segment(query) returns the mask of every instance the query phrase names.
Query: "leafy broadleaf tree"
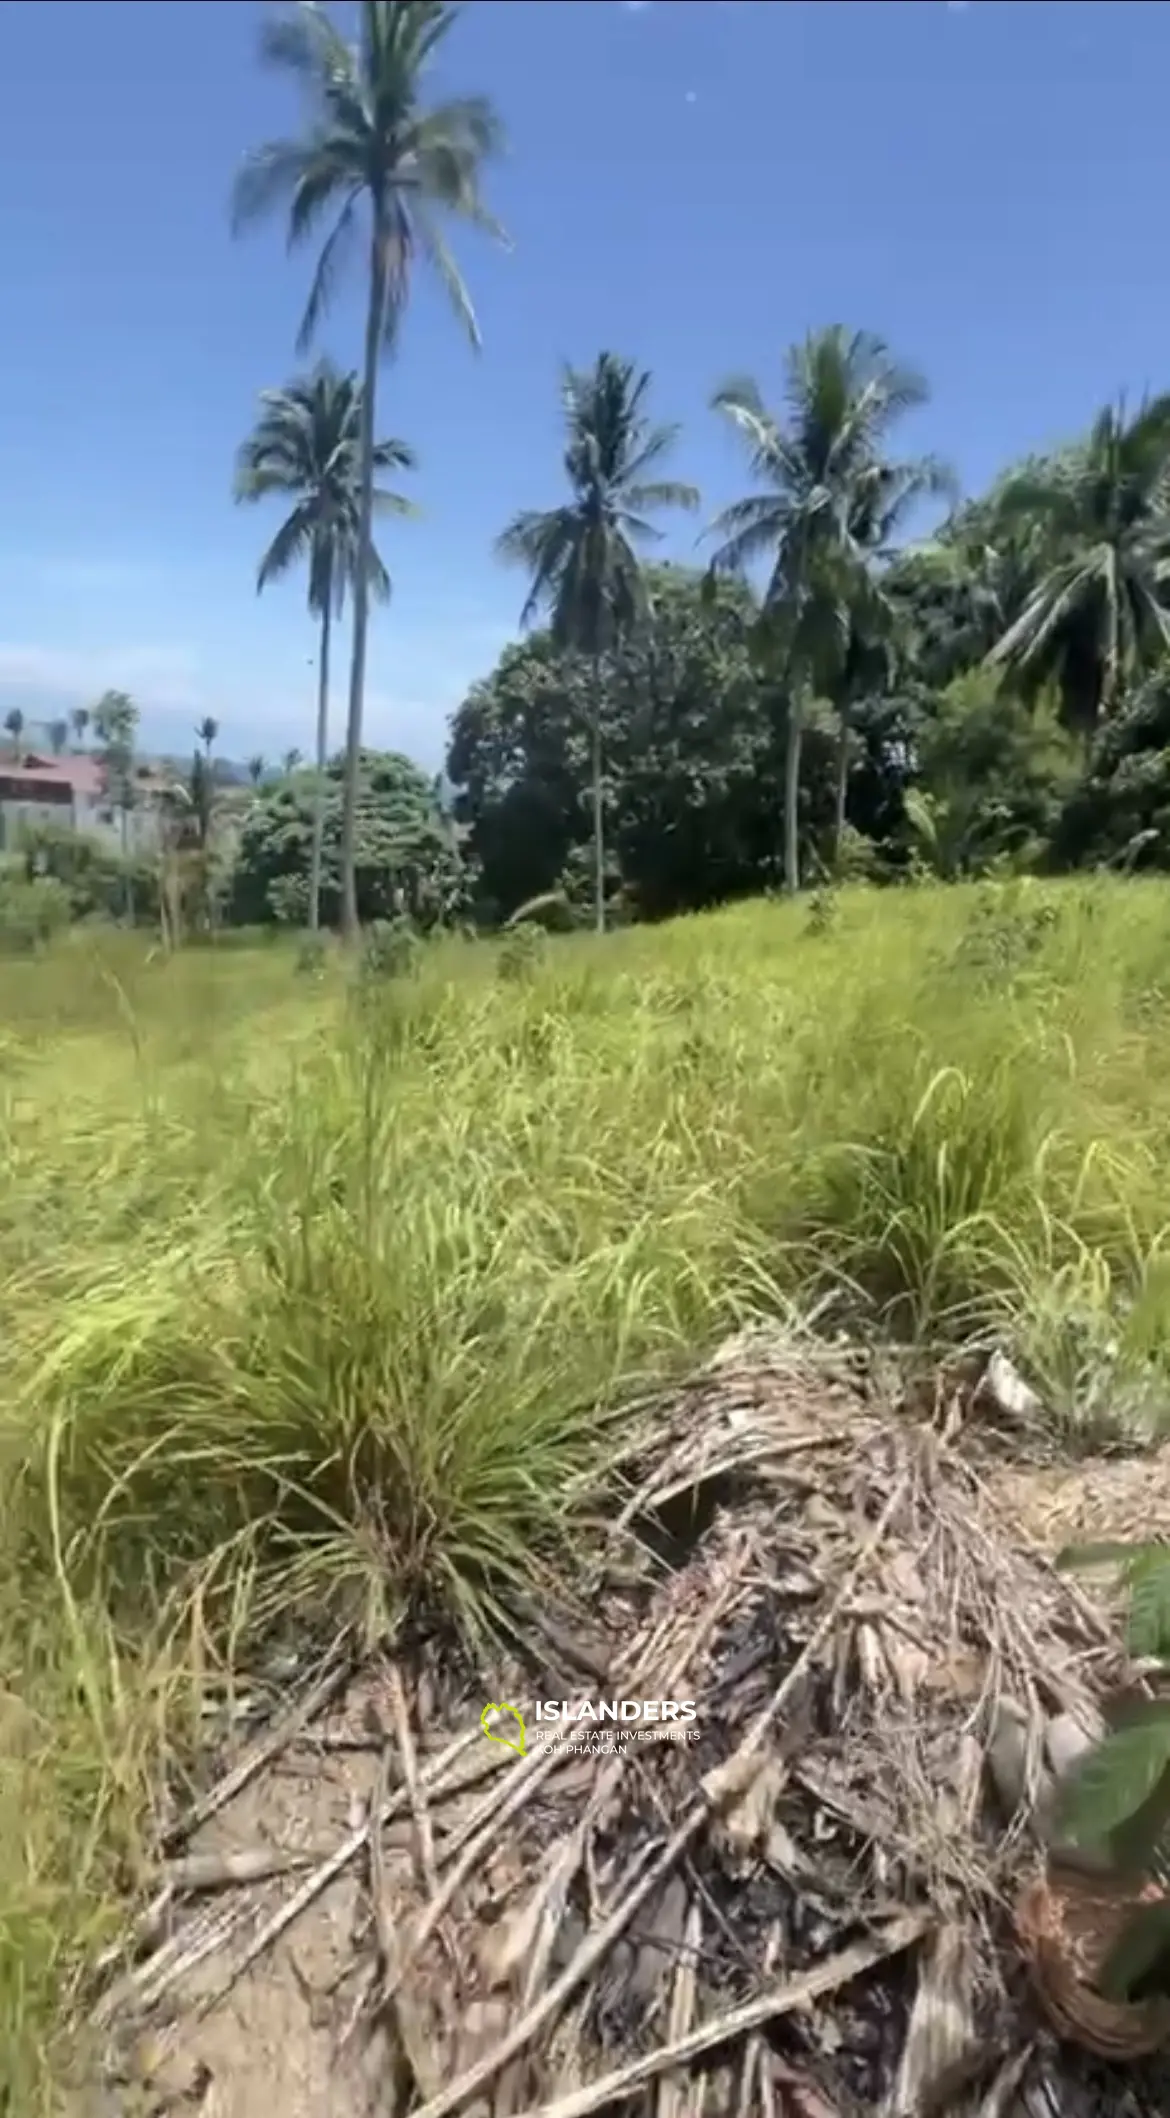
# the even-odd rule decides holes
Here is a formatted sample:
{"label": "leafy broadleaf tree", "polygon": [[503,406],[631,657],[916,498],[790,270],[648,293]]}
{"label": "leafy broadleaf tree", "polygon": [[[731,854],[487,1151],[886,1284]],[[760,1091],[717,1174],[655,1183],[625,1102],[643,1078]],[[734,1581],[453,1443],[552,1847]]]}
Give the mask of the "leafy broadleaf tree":
{"label": "leafy broadleaf tree", "polygon": [[[372,539],[361,539],[361,387],[356,373],[340,374],[324,360],[310,376],[296,378],[282,389],[262,393],[260,419],[238,453],[236,497],[252,502],[275,495],[295,501],[260,563],[257,578],[258,593],[302,562],[308,565],[308,608],[319,620],[317,713],[315,755],[317,782],[312,862],[308,896],[308,925],[315,931],[319,924],[321,857],[327,756],[332,621],[342,610],[347,589],[353,585],[359,550],[365,551],[367,585],[382,601],[389,598],[391,581]],[[388,437],[373,444],[374,472],[412,470],[416,459],[405,441]],[[408,499],[375,485],[371,499],[375,511],[403,516],[415,512]]]}
{"label": "leafy broadleaf tree", "polygon": [[1170,609],[1165,598],[1170,561],[1170,393],[1147,402],[1128,423],[1122,407],[1104,407],[1084,444],[1028,468],[1002,486],[996,511],[1003,528],[1027,521],[1040,545],[1033,591],[990,652],[990,665],[1038,682],[1052,677],[1059,683],[1067,724],[1088,741],[1100,722],[1115,712],[1123,683],[1170,649]]}
{"label": "leafy broadleaf tree", "polygon": [[480,198],[482,167],[502,144],[502,131],[490,102],[484,97],[453,98],[429,105],[424,99],[426,75],[458,16],[447,0],[359,0],[359,37],[350,44],[324,8],[303,0],[291,16],[264,25],[261,55],[298,82],[306,99],[306,128],[300,136],[272,141],[252,154],[237,180],[233,212],[237,226],[286,207],[290,247],[314,238],[328,216],[333,223],[318,256],[299,339],[302,347],[311,341],[348,254],[363,236],[367,260],[366,317],[358,456],[357,556],[353,572],[353,643],[347,731],[342,860],[342,927],[351,938],[358,926],[354,855],[367,648],[375,461],[376,393],[380,356],[396,344],[408,301],[413,267],[420,257],[434,270],[474,346],[480,341],[472,304],[443,232],[445,219],[467,222],[507,240]]}
{"label": "leafy broadleaf tree", "polygon": [[677,425],[652,425],[646,408],[652,376],[612,353],[603,351],[588,372],[566,367],[561,385],[566,434],[564,465],[570,498],[550,511],[524,511],[506,528],[497,545],[502,558],[527,568],[532,584],[521,616],[524,626],[547,612],[554,646],[586,657],[592,673],[589,719],[596,928],[605,931],[605,860],[602,722],[602,660],[650,620],[651,602],[639,551],[661,536],[648,517],[663,508],[696,509],[700,497],[693,486],[653,476],[678,439]]}
{"label": "leafy broadleaf tree", "polygon": [[[422,928],[448,923],[463,911],[467,878],[457,831],[436,801],[432,781],[411,761],[395,753],[362,752],[359,788],[357,859],[359,910],[364,922],[407,914]],[[233,876],[233,916],[248,925],[286,918],[289,906],[303,906],[308,883],[316,807],[315,790],[304,777],[261,789],[243,821]],[[335,916],[341,893],[340,845],[344,763],[339,757],[327,764],[324,844],[321,881],[323,902],[329,914]]]}
{"label": "leafy broadleaf tree", "polygon": [[711,529],[718,542],[711,564],[715,572],[741,572],[762,561],[767,569],[759,633],[760,649],[782,680],[785,711],[784,832],[785,884],[792,893],[799,889],[798,808],[802,738],[811,699],[838,689],[859,610],[869,609],[871,632],[875,600],[872,570],[899,521],[922,492],[949,488],[949,474],[931,458],[897,464],[886,457],[890,433],[899,418],[927,401],[923,378],[896,362],[881,339],[832,325],[790,349],[785,365],[786,418],[773,414],[750,376],[728,381],[715,395],[713,407],[729,420],[746,445],[758,489],[723,510]]}

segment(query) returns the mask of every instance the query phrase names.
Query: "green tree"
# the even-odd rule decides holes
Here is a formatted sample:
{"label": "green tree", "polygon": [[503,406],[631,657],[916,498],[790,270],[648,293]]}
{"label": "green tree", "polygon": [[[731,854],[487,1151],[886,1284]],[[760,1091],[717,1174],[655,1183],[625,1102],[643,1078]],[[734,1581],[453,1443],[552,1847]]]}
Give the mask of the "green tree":
{"label": "green tree", "polygon": [[[423,928],[446,921],[462,908],[466,875],[457,833],[436,802],[430,778],[397,753],[361,753],[356,871],[360,917],[365,921],[408,914]],[[308,889],[316,802],[314,785],[306,780],[292,780],[260,791],[242,826],[234,875],[234,916],[245,925],[287,918],[287,907],[304,905]],[[341,905],[341,833],[345,760],[337,757],[328,765],[321,884],[324,915],[330,923],[337,921]]]}
{"label": "green tree", "polygon": [[593,676],[589,714],[596,927],[605,931],[605,862],[602,721],[602,663],[649,620],[650,601],[638,550],[661,535],[646,517],[662,508],[696,509],[700,498],[695,487],[652,476],[677,441],[677,425],[651,425],[647,411],[651,374],[606,351],[588,372],[564,369],[562,403],[566,432],[564,465],[571,498],[551,511],[521,513],[498,540],[501,557],[528,568],[532,585],[521,618],[528,625],[542,609],[550,614],[553,644],[586,656]]}
{"label": "green tree", "polygon": [[205,757],[209,767],[213,748],[219,733],[219,723],[213,716],[205,716],[196,727],[195,732],[198,740],[203,747]]}
{"label": "green tree", "polygon": [[1062,810],[1078,776],[1075,749],[1047,700],[1027,704],[982,667],[952,681],[922,725],[918,743],[919,785],[907,798],[907,810],[920,853],[943,880],[982,870],[1005,856],[1027,866],[1039,860],[1059,826]]}
{"label": "green tree", "polygon": [[588,754],[589,670],[580,658],[560,651],[545,631],[506,645],[492,674],[473,685],[452,719],[446,770],[455,789],[455,814],[467,830],[481,871],[486,907],[495,916],[508,916],[523,903],[553,889],[574,846],[588,842]]}
{"label": "green tree", "polygon": [[[666,565],[647,570],[653,620],[624,639],[603,663],[601,705],[607,832],[626,889],[642,914],[653,917],[714,902],[761,886],[775,804],[768,722],[749,639],[756,608],[749,591],[738,582],[721,582],[714,597],[698,573]],[[559,647],[545,630],[506,647],[490,677],[473,686],[453,718],[447,762],[457,814],[480,868],[485,899],[499,917],[557,888],[592,843],[590,712],[594,694],[589,660]]]}
{"label": "green tree", "polygon": [[19,708],[13,708],[5,715],[4,726],[12,741],[12,751],[14,759],[19,756],[20,746],[20,740],[24,727],[24,714]]}
{"label": "green tree", "polygon": [[84,749],[85,738],[90,722],[90,714],[89,709],[83,707],[72,710],[70,719],[77,744]]}
{"label": "green tree", "polygon": [[459,11],[446,0],[359,0],[359,39],[349,44],[324,8],[303,1],[291,17],[265,25],[261,51],[268,62],[293,76],[306,95],[311,118],[302,136],[277,140],[254,152],[239,177],[234,198],[237,226],[286,205],[289,241],[293,246],[312,237],[330,212],[337,216],[318,257],[301,331],[301,345],[308,345],[330,297],[340,266],[365,221],[368,263],[359,453],[358,551],[353,573],[353,642],[346,747],[347,761],[343,829],[343,931],[352,938],[358,928],[355,841],[366,666],[375,458],[376,395],[380,355],[397,344],[408,300],[413,267],[420,257],[432,267],[474,345],[480,340],[467,289],[445,239],[443,221],[454,218],[506,238],[480,198],[483,166],[502,144],[502,128],[485,97],[456,98],[429,105],[423,100],[427,72],[450,33]]}
{"label": "green tree", "polygon": [[248,761],[247,769],[250,781],[253,787],[258,787],[263,779],[267,769],[266,760],[262,754],[254,754]]}
{"label": "green tree", "polygon": [[883,498],[895,513],[925,490],[946,484],[946,471],[929,459],[894,465],[885,456],[891,430],[901,416],[927,401],[923,378],[898,364],[880,338],[832,325],[790,349],[786,364],[787,421],[771,413],[750,376],[729,381],[715,394],[714,408],[729,419],[747,447],[758,489],[723,511],[712,528],[719,541],[712,570],[738,572],[764,560],[767,570],[759,634],[760,650],[781,679],[785,723],[784,846],[785,883],[791,893],[799,888],[798,814],[802,739],[811,699],[833,689],[842,668],[859,599],[873,599],[865,578],[881,536]]}
{"label": "green tree", "polygon": [[1103,723],[1094,741],[1087,771],[1070,794],[1055,837],[1055,852],[1059,865],[1073,867],[1100,861],[1125,871],[1140,868],[1170,869],[1170,662],[1165,662],[1127,695],[1119,710]]}
{"label": "green tree", "polygon": [[63,719],[55,719],[49,724],[48,732],[51,749],[54,757],[58,757],[62,755],[68,743],[69,729],[69,722]]}
{"label": "green tree", "polygon": [[104,693],[91,714],[92,726],[100,747],[99,758],[106,798],[119,817],[122,857],[127,876],[125,912],[132,917],[133,903],[129,878],[129,823],[136,796],[134,773],[135,742],[139,718],[137,706],[126,692],[111,690]]}
{"label": "green tree", "polygon": [[1170,614],[1164,597],[1170,561],[1170,393],[1146,403],[1128,423],[1122,407],[1104,407],[1084,444],[1026,468],[1004,484],[995,512],[1003,527],[1028,523],[1039,542],[1039,559],[1031,594],[990,652],[990,665],[1039,684],[1051,678],[1059,685],[1065,721],[1088,742],[1100,721],[1116,710],[1122,686],[1170,648]]}
{"label": "green tree", "polygon": [[284,776],[290,776],[297,772],[302,762],[302,753],[295,746],[288,749],[284,754],[282,765]]}
{"label": "green tree", "polygon": [[[257,580],[258,593],[302,561],[308,566],[308,604],[320,627],[317,661],[318,685],[315,756],[318,787],[312,870],[309,883],[308,924],[314,932],[319,924],[321,848],[327,762],[332,621],[341,613],[360,550],[361,432],[361,387],[355,372],[342,376],[324,360],[309,377],[298,377],[282,389],[262,393],[260,418],[238,454],[236,498],[251,503],[275,494],[295,501],[260,563]],[[415,459],[407,443],[390,437],[374,444],[375,471],[413,469]],[[370,589],[384,601],[390,597],[390,578],[371,539],[364,546]],[[414,512],[409,500],[376,486],[372,502],[376,511],[404,516]]]}
{"label": "green tree", "polygon": [[842,555],[839,614],[840,642],[824,673],[836,723],[836,762],[834,812],[831,843],[833,867],[837,866],[848,817],[848,793],[851,770],[861,755],[856,721],[893,689],[899,669],[913,651],[913,635],[904,606],[891,590],[891,566],[908,518],[923,499],[954,495],[955,483],[951,469],[933,457],[889,462],[881,451],[881,427],[874,434],[879,449],[871,466],[859,474],[847,522],[847,543]]}

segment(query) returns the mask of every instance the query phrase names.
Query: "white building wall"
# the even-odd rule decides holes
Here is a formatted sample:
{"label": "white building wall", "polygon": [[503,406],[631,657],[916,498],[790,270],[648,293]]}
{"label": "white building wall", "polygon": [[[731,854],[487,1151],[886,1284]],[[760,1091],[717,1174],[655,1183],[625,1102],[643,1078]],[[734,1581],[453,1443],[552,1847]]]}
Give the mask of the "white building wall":
{"label": "white building wall", "polygon": [[112,852],[121,854],[123,843],[132,855],[147,856],[157,850],[159,841],[159,814],[153,801],[143,800],[129,812],[124,840],[121,814],[98,797],[75,795],[72,804],[11,800],[0,801],[0,850],[16,851],[26,830],[44,827],[71,830],[97,839]]}

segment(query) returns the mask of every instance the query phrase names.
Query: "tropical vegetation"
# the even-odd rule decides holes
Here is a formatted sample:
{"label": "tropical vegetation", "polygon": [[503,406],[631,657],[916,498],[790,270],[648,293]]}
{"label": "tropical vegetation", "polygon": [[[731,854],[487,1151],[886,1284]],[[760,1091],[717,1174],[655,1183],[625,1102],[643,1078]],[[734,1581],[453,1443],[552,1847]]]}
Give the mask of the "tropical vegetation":
{"label": "tropical vegetation", "polygon": [[[318,700],[314,755],[316,779],[308,888],[308,927],[318,930],[328,751],[330,662],[333,619],[340,614],[362,549],[369,588],[383,602],[390,600],[391,580],[370,536],[361,535],[361,388],[356,374],[340,375],[324,360],[310,377],[295,379],[283,389],[263,392],[260,418],[238,453],[236,496],[247,503],[278,495],[296,501],[260,561],[256,584],[259,593],[301,562],[308,566],[307,604],[319,623],[317,655]],[[387,438],[372,443],[374,473],[413,469],[414,454],[404,441]],[[384,487],[373,487],[372,510],[402,517],[413,512],[408,500]]]}
{"label": "tropical vegetation", "polygon": [[[740,377],[690,413],[728,426],[747,459],[741,498],[713,512],[685,477],[687,430],[633,350],[604,350],[561,375],[562,478],[500,532],[500,557],[527,577],[519,635],[452,708],[444,782],[364,740],[365,654],[408,504],[379,479],[415,469],[407,441],[378,438],[380,362],[407,329],[414,268],[431,270],[478,341],[448,225],[501,234],[481,195],[502,131],[482,98],[431,99],[428,72],[458,18],[441,0],[362,0],[354,43],[315,5],[264,28],[264,55],[306,93],[305,129],[251,156],[236,189],[241,222],[282,209],[293,247],[319,240],[301,339],[317,336],[348,249],[364,270],[365,343],[265,391],[235,468],[240,502],[283,509],[257,564],[257,589],[299,569],[316,640],[317,726],[279,759],[230,768],[216,714],[190,728],[190,755],[147,767],[135,700],[114,689],[49,729],[52,751],[85,750],[117,828],[92,838],[41,823],[0,860],[0,939],[7,951],[0,1075],[3,1475],[0,1479],[0,2113],[51,2109],[92,1985],[149,1868],[160,1780],[193,1764],[210,1690],[275,1645],[377,1640],[419,1611],[471,1651],[525,1593],[574,1568],[627,1408],[747,1318],[812,1312],[932,1358],[949,1346],[1007,1348],[1050,1408],[1051,1446],[1137,1448],[1170,1425],[1170,1064],[1170,398],[1103,408],[1087,432],[960,500],[948,467],[910,445],[927,383],[880,339],[849,324],[813,329],[782,360],[779,397]],[[354,618],[345,741],[330,751],[330,661],[343,600]],[[14,708],[0,775],[33,746]]]}
{"label": "tropical vegetation", "polygon": [[349,44],[325,9],[304,0],[293,14],[264,25],[261,48],[268,63],[294,78],[308,98],[310,116],[303,135],[274,140],[256,150],[240,172],[235,191],[235,220],[240,226],[285,206],[290,246],[309,240],[329,213],[335,218],[317,259],[302,323],[301,344],[308,345],[318,329],[347,251],[364,235],[366,254],[366,321],[360,392],[356,542],[353,566],[353,637],[342,817],[342,923],[351,937],[359,926],[354,863],[358,778],[362,741],[374,502],[376,398],[380,359],[400,339],[417,259],[429,263],[474,345],[479,342],[474,310],[446,237],[444,221],[463,221],[503,237],[481,197],[482,167],[503,143],[500,125],[486,98],[469,96],[430,104],[425,98],[426,75],[455,23],[457,9],[445,0],[361,0],[359,39]]}

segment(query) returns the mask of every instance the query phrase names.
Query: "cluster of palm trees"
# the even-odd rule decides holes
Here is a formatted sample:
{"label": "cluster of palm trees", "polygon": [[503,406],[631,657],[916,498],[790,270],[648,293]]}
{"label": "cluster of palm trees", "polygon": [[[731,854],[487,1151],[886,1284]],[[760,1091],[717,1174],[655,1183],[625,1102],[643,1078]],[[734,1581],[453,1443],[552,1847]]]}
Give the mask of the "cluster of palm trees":
{"label": "cluster of palm trees", "polygon": [[[980,657],[1028,692],[1055,685],[1066,721],[1088,732],[1115,707],[1128,675],[1170,645],[1170,397],[1145,405],[1133,420],[1109,407],[1080,446],[1023,467],[974,508],[953,509],[931,547],[908,555],[894,550],[911,512],[923,499],[957,501],[952,472],[936,458],[891,453],[897,422],[926,401],[926,384],[873,335],[831,326],[788,352],[783,414],[771,409],[751,377],[728,382],[712,401],[745,446],[754,488],[711,524],[710,573],[761,570],[762,588],[752,641],[773,683],[785,727],[785,882],[796,889],[801,738],[812,700],[830,699],[838,726],[837,829],[845,819],[852,711],[860,699],[888,688],[899,660],[929,661],[931,617],[945,607],[946,653],[956,652],[956,610]],[[311,918],[318,919],[332,621],[349,593],[354,607],[341,846],[343,933],[357,931],[354,847],[370,599],[389,596],[389,578],[372,538],[375,512],[411,513],[407,500],[377,484],[378,472],[414,469],[406,443],[375,438],[379,360],[402,333],[416,263],[435,271],[474,347],[480,342],[469,296],[445,237],[452,219],[507,240],[481,199],[482,172],[503,141],[497,117],[483,97],[425,100],[427,70],[458,16],[450,0],[361,0],[357,41],[347,42],[322,6],[302,0],[292,15],[263,30],[263,56],[299,82],[308,103],[304,132],[263,146],[244,164],[234,196],[237,225],[283,206],[293,248],[330,224],[313,273],[299,344],[314,336],[347,251],[364,244],[367,302],[362,372],[339,372],[328,363],[262,400],[260,420],[239,454],[236,493],[249,502],[282,493],[295,502],[260,563],[258,588],[304,561],[320,634]],[[641,556],[660,534],[652,518],[663,509],[697,509],[697,490],[660,474],[679,431],[650,419],[650,375],[608,352],[588,370],[563,374],[565,497],[557,507],[519,515],[500,537],[500,554],[531,575],[522,621],[546,615],[555,639],[592,666],[591,767],[597,925],[604,926],[604,774],[599,706],[606,658],[651,616]]]}

